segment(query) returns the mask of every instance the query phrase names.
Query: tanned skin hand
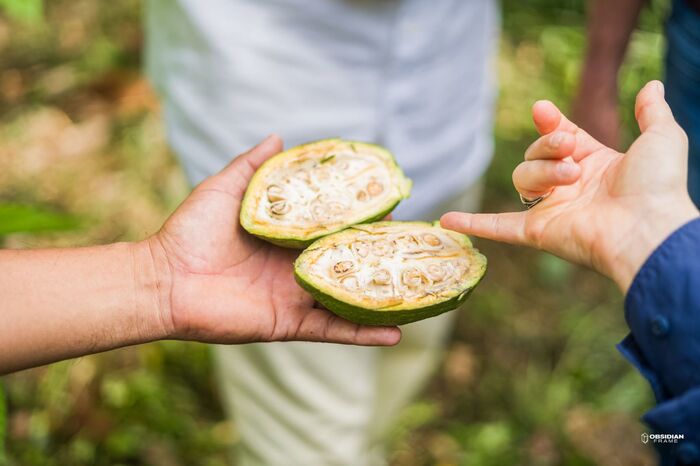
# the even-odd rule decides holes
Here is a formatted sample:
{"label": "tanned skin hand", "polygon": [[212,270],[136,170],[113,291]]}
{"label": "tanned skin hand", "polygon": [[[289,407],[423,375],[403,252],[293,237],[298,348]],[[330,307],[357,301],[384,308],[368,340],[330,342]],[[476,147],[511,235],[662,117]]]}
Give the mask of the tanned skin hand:
{"label": "tanned skin hand", "polygon": [[370,327],[354,324],[315,306],[313,299],[296,284],[293,277],[294,251],[275,247],[249,235],[239,225],[239,211],[244,192],[253,173],[264,161],[282,150],[282,141],[273,135],[250,151],[238,157],[222,171],[201,183],[173,214],[158,233],[143,241],[88,248],[26,251],[0,250],[0,374],[68,358],[161,339],[178,339],[227,344],[267,341],[305,340],[365,345],[394,345],[400,340],[400,331],[394,327]]}

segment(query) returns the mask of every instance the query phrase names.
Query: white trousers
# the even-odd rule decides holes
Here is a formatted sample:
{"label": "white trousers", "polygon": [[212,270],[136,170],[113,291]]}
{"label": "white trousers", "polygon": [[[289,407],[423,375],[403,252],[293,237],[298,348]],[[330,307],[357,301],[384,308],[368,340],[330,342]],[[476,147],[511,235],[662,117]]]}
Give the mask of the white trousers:
{"label": "white trousers", "polygon": [[[441,359],[457,312],[450,312],[434,318],[403,326],[403,339],[399,345],[389,348],[361,347],[301,342],[256,344],[233,346],[216,346],[215,352],[222,396],[226,408],[234,420],[239,434],[236,464],[243,466],[304,466],[347,465],[357,466],[385,464],[384,445],[386,434],[399,413],[424,386]],[[479,209],[482,187],[478,184],[466,190],[461,195],[438,207],[427,220],[437,220],[443,212],[452,210],[473,211]]]}

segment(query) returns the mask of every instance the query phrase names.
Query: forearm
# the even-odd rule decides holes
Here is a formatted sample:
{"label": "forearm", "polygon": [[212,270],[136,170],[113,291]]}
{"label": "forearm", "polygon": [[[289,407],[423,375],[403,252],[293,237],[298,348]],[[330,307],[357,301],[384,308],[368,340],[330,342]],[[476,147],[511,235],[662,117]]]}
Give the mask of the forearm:
{"label": "forearm", "polygon": [[168,322],[162,318],[161,289],[147,242],[139,243],[119,243],[112,245],[86,248],[25,251],[8,250],[0,251],[0,366],[0,374],[69,358],[134,344],[151,341],[167,336]]}
{"label": "forearm", "polygon": [[617,0],[613,2],[602,0],[593,0],[591,4],[588,16],[587,35],[587,48],[583,68],[581,85],[584,91],[599,92],[616,92],[618,72],[623,61],[631,35],[636,25],[645,0]]}

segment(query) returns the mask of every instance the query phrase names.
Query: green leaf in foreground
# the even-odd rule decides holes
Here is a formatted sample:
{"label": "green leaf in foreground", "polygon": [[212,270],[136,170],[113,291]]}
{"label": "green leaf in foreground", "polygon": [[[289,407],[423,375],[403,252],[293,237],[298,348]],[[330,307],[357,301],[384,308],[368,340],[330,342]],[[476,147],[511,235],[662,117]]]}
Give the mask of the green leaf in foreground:
{"label": "green leaf in foreground", "polygon": [[43,17],[43,0],[0,0],[0,10],[4,11],[11,19],[22,21],[29,23],[35,23],[40,21]]}
{"label": "green leaf in foreground", "polygon": [[38,206],[17,204],[0,204],[0,235],[5,235],[10,233],[27,232],[35,232],[62,231],[76,229],[80,224],[79,220],[75,217],[70,215],[54,212]]}

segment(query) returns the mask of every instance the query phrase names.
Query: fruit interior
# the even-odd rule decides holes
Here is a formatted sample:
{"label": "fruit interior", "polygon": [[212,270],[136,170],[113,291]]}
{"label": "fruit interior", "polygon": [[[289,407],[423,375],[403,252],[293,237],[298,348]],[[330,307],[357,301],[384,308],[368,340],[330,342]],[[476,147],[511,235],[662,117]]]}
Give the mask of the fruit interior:
{"label": "fruit interior", "polygon": [[298,147],[270,160],[255,180],[255,195],[252,222],[269,231],[284,234],[302,235],[307,232],[322,230],[331,231],[364,219],[371,213],[375,213],[393,204],[406,195],[405,181],[388,152],[376,146],[335,140],[327,140]]}
{"label": "fruit interior", "polygon": [[382,222],[374,224],[357,226],[318,241],[302,254],[298,263],[299,270],[311,283],[322,291],[350,304],[372,309],[410,309],[427,306],[454,297],[477,282],[485,268],[485,260],[471,245],[466,237],[425,223],[415,222]]}

